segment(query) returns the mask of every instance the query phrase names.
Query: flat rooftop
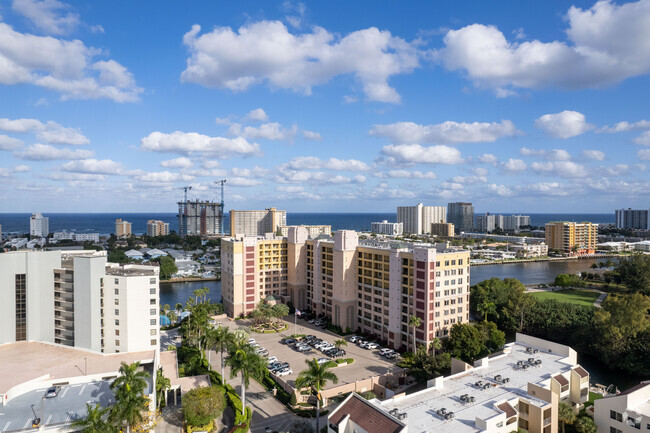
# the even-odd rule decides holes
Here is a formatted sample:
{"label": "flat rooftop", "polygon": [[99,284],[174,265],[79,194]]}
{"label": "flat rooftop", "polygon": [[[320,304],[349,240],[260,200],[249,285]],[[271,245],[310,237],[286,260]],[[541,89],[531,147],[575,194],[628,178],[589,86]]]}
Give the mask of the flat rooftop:
{"label": "flat rooftop", "polygon": [[15,386],[29,381],[41,378],[49,383],[57,380],[87,375],[97,375],[114,373],[118,371],[122,362],[131,363],[138,361],[153,360],[154,350],[149,351],[109,354],[102,354],[58,345],[36,342],[19,342],[0,345],[0,394],[4,394]]}
{"label": "flat rooftop", "polygon": [[[455,433],[480,431],[475,424],[475,418],[487,419],[502,412],[494,407],[496,403],[505,400],[510,400],[517,397],[523,397],[532,402],[538,401],[540,406],[548,404],[527,394],[527,383],[538,383],[548,380],[552,376],[570,371],[574,366],[567,363],[565,356],[543,351],[533,354],[526,352],[527,345],[516,343],[511,346],[511,352],[489,360],[487,367],[473,369],[466,372],[445,378],[441,389],[429,388],[399,399],[390,399],[379,403],[385,411],[395,410],[408,416],[401,421],[407,424],[409,432],[444,432]],[[538,365],[523,369],[517,366],[518,361],[526,362],[530,358],[543,361]],[[444,407],[447,412],[454,412],[455,418],[446,421],[435,412]],[[474,403],[465,403],[460,400],[460,396],[465,394],[475,398]],[[505,384],[498,384],[493,378],[498,375],[511,380]],[[483,390],[474,385],[480,380],[491,385],[488,389]]]}
{"label": "flat rooftop", "polygon": [[110,267],[106,267],[106,274],[116,276],[155,276],[154,269],[132,268]]}

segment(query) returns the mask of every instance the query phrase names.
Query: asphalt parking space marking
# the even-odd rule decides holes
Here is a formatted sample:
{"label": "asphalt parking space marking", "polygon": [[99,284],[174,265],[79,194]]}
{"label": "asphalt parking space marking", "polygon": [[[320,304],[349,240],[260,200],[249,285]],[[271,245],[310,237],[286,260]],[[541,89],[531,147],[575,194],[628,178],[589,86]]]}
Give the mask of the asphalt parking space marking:
{"label": "asphalt parking space marking", "polygon": [[5,432],[8,428],[11,423],[12,422],[7,422],[7,424],[3,427],[2,431]]}
{"label": "asphalt parking space marking", "polygon": [[83,391],[84,392],[87,385],[87,384],[84,383],[79,393],[79,395],[82,395]]}
{"label": "asphalt parking space marking", "polygon": [[47,426],[51,420],[52,416],[53,415],[49,415],[44,425],[45,426]]}
{"label": "asphalt parking space marking", "polygon": [[64,398],[69,390],[70,388],[71,387],[66,387],[61,395],[61,398]]}
{"label": "asphalt parking space marking", "polygon": [[27,428],[30,424],[32,421],[33,420],[28,418],[23,427],[21,430],[23,430]]}

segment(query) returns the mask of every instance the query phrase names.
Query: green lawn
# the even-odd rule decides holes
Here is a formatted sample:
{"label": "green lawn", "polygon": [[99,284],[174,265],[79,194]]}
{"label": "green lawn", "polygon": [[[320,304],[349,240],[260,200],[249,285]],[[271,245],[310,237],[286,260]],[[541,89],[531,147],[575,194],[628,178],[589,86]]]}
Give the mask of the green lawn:
{"label": "green lawn", "polygon": [[531,295],[541,300],[551,299],[555,299],[561,302],[573,303],[576,304],[589,306],[593,306],[594,302],[598,299],[599,293],[574,289],[570,289],[566,290],[551,292],[531,292]]}

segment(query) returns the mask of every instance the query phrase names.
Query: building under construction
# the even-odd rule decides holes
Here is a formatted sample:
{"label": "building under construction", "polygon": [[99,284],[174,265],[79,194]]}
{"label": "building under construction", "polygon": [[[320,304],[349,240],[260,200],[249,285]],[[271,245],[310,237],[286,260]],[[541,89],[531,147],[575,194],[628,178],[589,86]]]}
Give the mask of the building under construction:
{"label": "building under construction", "polygon": [[178,211],[179,233],[182,236],[191,235],[206,236],[222,234],[223,220],[223,203],[204,201],[197,200],[195,201],[186,200],[182,202],[178,202]]}

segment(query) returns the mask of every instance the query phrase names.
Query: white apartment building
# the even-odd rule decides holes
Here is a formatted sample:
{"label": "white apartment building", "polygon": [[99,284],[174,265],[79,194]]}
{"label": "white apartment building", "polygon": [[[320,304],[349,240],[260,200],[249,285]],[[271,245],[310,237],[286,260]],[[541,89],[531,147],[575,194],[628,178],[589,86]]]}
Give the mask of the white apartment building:
{"label": "white apartment building", "polygon": [[49,234],[49,218],[44,216],[40,213],[33,213],[30,219],[30,237],[47,237]]}
{"label": "white apartment building", "polygon": [[426,389],[410,394],[401,393],[382,401],[375,399],[363,402],[361,398],[353,394],[329,414],[328,423],[330,433],[378,432],[403,433],[435,432],[448,433],[506,433],[523,429],[531,433],[557,433],[559,428],[558,405],[563,402],[578,409],[589,399],[589,373],[577,363],[577,353],[569,347],[517,333],[516,342],[507,344],[501,353],[478,360],[472,366],[453,358],[450,376],[436,378],[428,381]]}
{"label": "white apartment building", "polygon": [[489,233],[493,231],[497,228],[503,227],[503,219],[504,219],[502,215],[496,215],[488,213],[484,215],[480,215],[476,216],[476,229],[480,232],[484,232]]}
{"label": "white apartment building", "polygon": [[159,269],[155,266],[133,265],[120,265],[107,262],[106,252],[84,251],[18,251],[0,254],[0,344],[28,341],[37,341],[64,345],[104,353],[128,352],[158,349],[159,327],[158,319],[159,305],[158,280]]}
{"label": "white apartment building", "polygon": [[169,235],[169,224],[159,220],[149,220],[147,223],[147,235],[151,237]]}
{"label": "white apartment building", "polygon": [[290,228],[293,227],[303,227],[307,230],[309,238],[315,238],[321,235],[331,236],[331,225],[302,225],[298,226],[294,225],[291,226],[283,225],[279,227],[279,231],[281,236],[287,236]]}
{"label": "white apartment building", "polygon": [[530,216],[520,215],[506,215],[502,217],[502,224],[500,228],[505,231],[518,231],[524,226],[530,226]]}
{"label": "white apartment building", "polygon": [[254,236],[263,235],[267,233],[271,233],[276,234],[278,230],[281,226],[286,226],[286,211],[280,210],[272,207],[262,211],[252,210],[239,211],[235,210],[230,210],[230,232],[231,236],[241,235],[248,236]]}
{"label": "white apartment building", "polygon": [[88,241],[93,242],[99,242],[99,233],[76,233],[63,231],[61,232],[53,232],[53,240],[57,241],[64,240],[71,240],[77,242],[84,242]]}
{"label": "white apartment building", "polygon": [[650,210],[646,209],[637,210],[629,209],[616,209],[615,214],[616,228],[623,229],[635,229],[650,230]]}
{"label": "white apartment building", "polygon": [[538,257],[544,256],[548,255],[548,247],[543,241],[542,243],[532,244],[518,244],[509,246],[510,251],[516,252],[517,256],[525,258]]}
{"label": "white apartment building", "polygon": [[618,395],[607,396],[594,402],[594,420],[598,429],[598,433],[634,433],[650,431],[650,381],[643,381],[638,385],[623,392]]}
{"label": "white apartment building", "polygon": [[403,223],[400,222],[396,223],[390,223],[386,220],[379,222],[371,222],[371,232],[374,233],[381,234],[394,235],[398,236],[403,234]]}
{"label": "white apartment building", "polygon": [[403,224],[403,233],[408,234],[423,234],[430,233],[432,223],[445,223],[447,219],[447,208],[444,206],[424,206],[421,202],[415,206],[401,206],[397,208],[397,222]]}

